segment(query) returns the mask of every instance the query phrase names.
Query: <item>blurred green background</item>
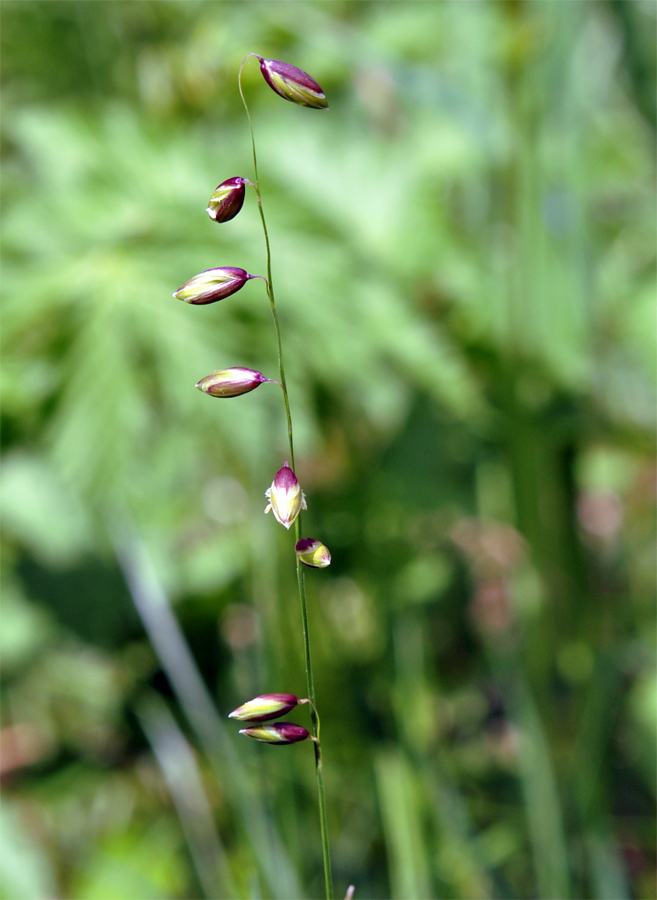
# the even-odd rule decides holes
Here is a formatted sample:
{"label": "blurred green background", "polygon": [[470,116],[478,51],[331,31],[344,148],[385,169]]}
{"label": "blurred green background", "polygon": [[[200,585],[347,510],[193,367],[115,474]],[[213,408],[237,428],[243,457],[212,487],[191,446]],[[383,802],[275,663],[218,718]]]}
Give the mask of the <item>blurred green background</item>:
{"label": "blurred green background", "polygon": [[203,212],[214,186],[231,175],[252,176],[248,128],[236,88],[239,63],[248,51],[297,64],[317,78],[331,100],[329,113],[299,108],[274,96],[250,61],[243,80],[254,117],[303,487],[309,498],[303,531],[328,543],[334,564],[307,577],[336,886],[364,898],[654,898],[656,690],[654,675],[655,329],[654,106],[656,5],[638,0],[442,2],[277,2],[46,2],[3,0],[4,202],[2,641],[3,899],[317,898],[324,890],[312,754],[307,744],[278,749],[248,742],[225,717],[233,707],[261,691],[306,692],[290,535],[264,514],[264,491],[286,456],[284,410],[274,386],[225,403],[193,389],[212,369],[243,364],[276,375],[274,331],[261,281],[219,304],[197,309],[173,300],[170,293],[199,270],[228,264],[264,273],[263,240],[252,195],[238,219],[218,227]]}

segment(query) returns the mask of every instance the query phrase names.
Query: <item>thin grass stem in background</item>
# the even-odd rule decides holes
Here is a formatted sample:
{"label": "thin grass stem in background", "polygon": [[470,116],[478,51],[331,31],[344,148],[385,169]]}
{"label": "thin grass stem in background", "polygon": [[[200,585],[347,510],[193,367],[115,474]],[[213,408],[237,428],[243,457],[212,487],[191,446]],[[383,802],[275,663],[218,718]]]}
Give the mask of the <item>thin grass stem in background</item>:
{"label": "thin grass stem in background", "polygon": [[135,712],[161,769],[179,818],[200,883],[207,900],[229,900],[237,896],[237,890],[232,878],[228,861],[213,819],[211,807],[204,788],[200,770],[193,751],[163,700],[154,692],[144,693],[137,704]]}
{"label": "thin grass stem in background", "polygon": [[180,705],[206,754],[218,780],[238,815],[243,829],[251,845],[254,857],[270,892],[279,900],[302,897],[301,887],[277,829],[264,809],[261,798],[231,741],[202,679],[184,636],[143,544],[137,536],[124,529],[121,533],[115,531],[114,542],[116,555],[135,605],[150,641]]}
{"label": "thin grass stem in background", "polygon": [[504,655],[490,648],[489,661],[497,682],[501,687],[510,719],[518,736],[518,753],[519,775],[535,873],[538,897],[542,900],[565,900],[572,896],[571,878],[567,851],[562,806],[548,740],[529,686],[514,649],[508,647]]}

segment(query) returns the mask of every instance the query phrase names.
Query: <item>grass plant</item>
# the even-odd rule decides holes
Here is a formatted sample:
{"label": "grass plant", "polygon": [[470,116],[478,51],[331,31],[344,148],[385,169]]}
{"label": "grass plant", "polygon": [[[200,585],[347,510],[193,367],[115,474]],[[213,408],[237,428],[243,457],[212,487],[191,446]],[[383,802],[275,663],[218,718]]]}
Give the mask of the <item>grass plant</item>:
{"label": "grass plant", "polygon": [[[247,727],[240,732],[263,742],[287,744],[310,737],[314,748],[326,900],[332,900],[333,892],[319,719],[312,664],[305,581],[303,565],[322,569],[330,563],[330,555],[323,545],[313,539],[301,539],[301,509],[306,509],[306,501],[295,474],[294,435],[283,355],[283,345],[274,291],[270,242],[261,195],[255,137],[250,111],[242,87],[242,69],[249,58],[257,59],[266,82],[282,97],[300,105],[323,109],[328,107],[323,91],[305,72],[286,63],[265,59],[250,52],[242,61],[238,75],[239,92],[249,123],[253,156],[254,182],[235,176],[217,187],[207,211],[213,221],[221,223],[231,220],[242,208],[245,183],[254,188],[265,241],[267,277],[265,283],[275,330],[279,376],[285,411],[290,462],[283,465],[266,494],[269,502],[265,512],[273,511],[275,518],[288,529],[294,524],[296,574],[300,604],[304,657],[308,696],[302,703],[309,703],[312,734],[289,723]],[[203,305],[221,300],[243,287],[247,280],[257,278],[238,268],[211,269],[193,278],[175,292],[174,296],[189,303]],[[251,369],[219,370],[196,385],[215,397],[234,397],[252,390],[262,383],[274,381],[256,373],[245,376]],[[285,710],[257,714],[253,709],[254,701],[232,712],[232,716],[256,723],[283,715]],[[309,544],[326,552],[319,555],[306,553]]]}

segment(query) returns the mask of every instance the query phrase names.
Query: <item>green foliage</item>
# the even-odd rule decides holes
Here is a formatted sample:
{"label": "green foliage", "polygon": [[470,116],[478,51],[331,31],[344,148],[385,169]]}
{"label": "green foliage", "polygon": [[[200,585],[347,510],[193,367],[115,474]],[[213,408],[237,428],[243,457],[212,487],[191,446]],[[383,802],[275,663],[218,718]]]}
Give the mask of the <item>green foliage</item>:
{"label": "green foliage", "polygon": [[[332,566],[307,578],[337,891],[355,882],[357,897],[654,897],[655,758],[653,441],[655,398],[654,283],[654,8],[641,2],[284,2],[5,0],[2,7],[4,108],[2,408],[3,436],[3,763],[9,773],[2,823],[13,848],[0,870],[3,898],[187,897],[215,896],[319,896],[323,887],[312,761],[307,747],[256,748],[210,722],[204,731],[175,682],[176,660],[147,640],[116,562],[117,537],[126,522],[138,532],[221,714],[265,690],[303,692],[302,650],[288,535],[263,516],[264,491],[286,456],[285,424],[275,384],[227,402],[204,396],[193,385],[212,370],[243,364],[276,377],[275,341],[264,289],[257,279],[214,307],[188,307],[170,294],[203,268],[231,265],[263,273],[264,250],[253,196],[236,219],[219,227],[203,212],[213,188],[226,177],[252,175],[248,131],[237,93],[236,68],[249,50],[303,67],[323,86],[332,107],[326,114],[294,107],[270,94],[251,60],[244,81],[253,113],[299,457],[299,478],[310,502],[303,529],[331,548]],[[154,691],[167,698],[159,729],[139,718]],[[187,807],[173,760],[177,752],[196,801]]]}

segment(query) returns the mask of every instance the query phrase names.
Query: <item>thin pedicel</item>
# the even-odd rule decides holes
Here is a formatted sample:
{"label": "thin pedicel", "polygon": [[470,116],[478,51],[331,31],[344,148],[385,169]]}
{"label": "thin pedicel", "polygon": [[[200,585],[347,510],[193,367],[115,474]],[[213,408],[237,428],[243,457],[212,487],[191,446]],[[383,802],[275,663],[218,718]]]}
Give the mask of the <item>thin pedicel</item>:
{"label": "thin pedicel", "polygon": [[[292,420],[283,359],[282,341],[273,288],[270,245],[259,185],[256,149],[252,121],[241,83],[242,70],[247,59],[255,57],[266,82],[276,94],[298,105],[316,109],[329,108],[322,88],[306,72],[285,62],[265,59],[254,53],[248,53],[241,63],[238,76],[238,88],[248,118],[253,152],[254,182],[237,175],[226,179],[213,191],[206,212],[217,223],[227,223],[239,213],[244,203],[246,184],[254,187],[265,240],[267,276],[251,275],[241,268],[227,267],[209,269],[191,278],[174,293],[174,297],[194,305],[206,305],[228,297],[242,288],[248,280],[258,278],[264,280],[274,323],[278,356],[279,380],[268,378],[258,371],[239,366],[218,370],[200,379],[195,387],[215,398],[233,398],[252,391],[264,383],[276,383],[281,387],[287,423],[289,458],[279,470],[266,494],[268,502],[265,512],[272,511],[276,520],[288,530],[294,525],[296,571],[300,603],[308,697],[300,700],[293,694],[263,694],[239,707],[228,716],[247,723],[240,733],[267,744],[287,745],[311,739],[314,747],[324,873],[327,900],[332,900],[333,892],[320,738],[320,723],[316,702],[309,634],[304,567],[323,568],[331,563],[330,552],[324,544],[313,538],[301,538],[300,512],[307,508],[305,495],[296,476]],[[311,730],[290,722],[270,722],[301,704],[310,704]]]}

